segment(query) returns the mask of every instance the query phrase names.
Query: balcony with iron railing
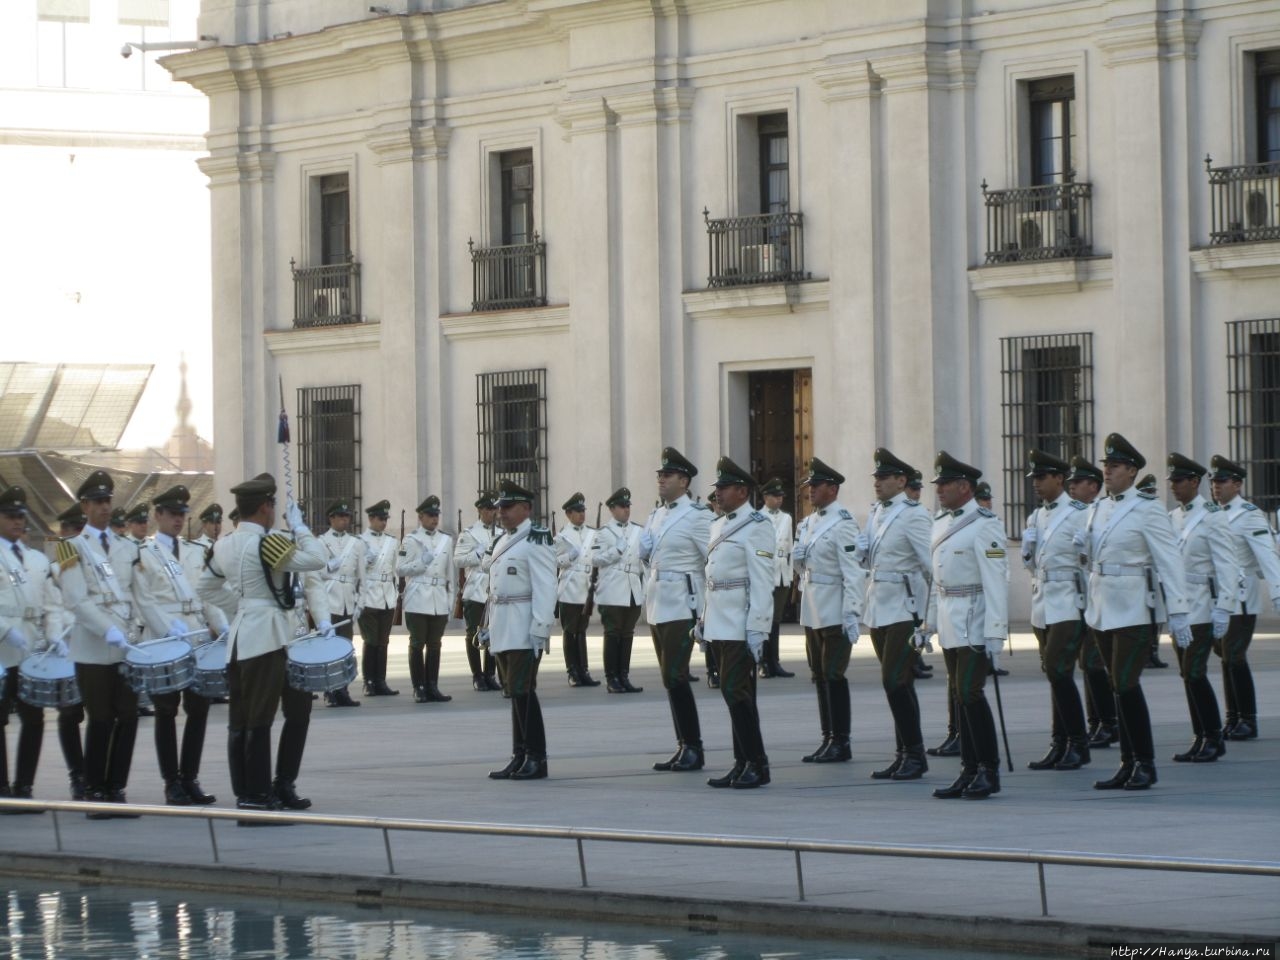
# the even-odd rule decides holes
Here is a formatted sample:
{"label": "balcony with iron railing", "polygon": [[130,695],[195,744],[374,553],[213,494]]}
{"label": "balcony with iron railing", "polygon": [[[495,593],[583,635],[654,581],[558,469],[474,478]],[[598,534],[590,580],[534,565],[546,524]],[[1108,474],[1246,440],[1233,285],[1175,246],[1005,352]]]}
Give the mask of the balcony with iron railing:
{"label": "balcony with iron railing", "polygon": [[472,263],[473,289],[472,312],[539,307],[547,306],[546,279],[546,245],[535,231],[531,242],[490,247],[479,247],[469,238],[468,245]]}
{"label": "balcony with iron railing", "polygon": [[1210,189],[1210,245],[1218,245],[1280,240],[1280,161],[1213,167],[1211,156],[1206,156],[1205,163]]}
{"label": "balcony with iron railing", "polygon": [[709,218],[709,211],[704,207],[703,214],[707,230],[709,259],[707,284],[709,288],[716,288],[760,284],[794,283],[811,278],[804,268],[804,245],[803,214],[798,212],[783,212],[715,219]]}
{"label": "balcony with iron railing", "polygon": [[361,303],[360,264],[349,255],[345,263],[300,268],[292,258],[290,264],[294,288],[294,328],[323,327],[362,323]]}
{"label": "balcony with iron railing", "polygon": [[989,191],[985,179],[981,185],[986,213],[986,240],[985,265],[1021,262],[1088,258],[1093,255],[1091,184],[1068,179],[1061,183]]}

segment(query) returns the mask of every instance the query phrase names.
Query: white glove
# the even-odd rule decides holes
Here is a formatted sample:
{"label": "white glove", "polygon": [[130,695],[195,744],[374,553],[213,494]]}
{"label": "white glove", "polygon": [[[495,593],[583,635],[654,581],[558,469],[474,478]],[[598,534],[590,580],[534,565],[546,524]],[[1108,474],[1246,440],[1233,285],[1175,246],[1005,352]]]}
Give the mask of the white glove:
{"label": "white glove", "polygon": [[69,657],[69,648],[65,641],[59,638],[51,638],[48,643],[48,649],[56,656],[63,658]]}
{"label": "white glove", "polygon": [[491,641],[490,631],[484,627],[480,627],[477,631],[474,643],[477,648],[483,650],[489,649]]}
{"label": "white glove", "polygon": [[870,543],[869,538],[865,532],[859,532],[855,539],[855,544],[858,551],[864,554],[869,550]]}
{"label": "white glove", "polygon": [[550,647],[550,637],[540,637],[531,634],[530,639],[536,659],[540,659],[544,653],[549,653]]}
{"label": "white glove", "polygon": [[1004,638],[993,637],[985,638],[985,645],[987,653],[993,656],[997,656],[1002,652],[1005,642]]}
{"label": "white glove", "polygon": [[639,541],[639,555],[643,561],[647,561],[653,550],[655,545],[654,538],[650,530],[646,529],[642,534]]}
{"label": "white glove", "polygon": [[1028,527],[1023,530],[1021,538],[1024,546],[1032,546],[1038,542],[1038,530],[1034,527]]}
{"label": "white glove", "polygon": [[364,608],[362,604],[357,604],[352,615],[352,619],[358,622],[362,615]]}
{"label": "white glove", "polygon": [[916,649],[932,652],[933,648],[928,635],[924,633],[922,627],[918,627],[913,632],[910,641],[912,646]]}
{"label": "white glove", "polygon": [[768,636],[768,632],[758,631],[747,631],[746,636],[746,643],[753,659],[759,663],[763,654],[763,648]]}
{"label": "white glove", "polygon": [[179,620],[175,620],[170,622],[168,630],[170,636],[177,637],[185,637],[191,630],[184,621]]}
{"label": "white glove", "polygon": [[367,552],[366,557],[366,567],[369,568],[373,566],[377,560],[378,554],[371,552]]}
{"label": "white glove", "polygon": [[1211,612],[1212,634],[1213,639],[1218,640],[1222,639],[1228,631],[1231,612],[1218,607],[1214,607]]}
{"label": "white glove", "polygon": [[331,573],[336,572],[341,566],[341,557],[333,557],[326,562],[326,570]]}
{"label": "white glove", "polygon": [[286,505],[285,518],[289,529],[295,532],[306,529],[306,524],[302,513],[296,502],[291,497]]}
{"label": "white glove", "polygon": [[1170,613],[1169,618],[1169,631],[1175,642],[1179,647],[1184,649],[1190,645],[1192,639],[1189,615],[1185,613]]}
{"label": "white glove", "polygon": [[569,543],[570,557],[570,562],[573,563],[577,561],[581,554],[580,548]]}
{"label": "white glove", "polygon": [[3,641],[8,643],[22,653],[26,653],[30,645],[25,633],[21,630],[19,626],[15,625],[4,635]]}
{"label": "white glove", "polygon": [[1084,551],[1086,541],[1084,531],[1079,530],[1073,535],[1072,542],[1077,549]]}
{"label": "white glove", "polygon": [[317,632],[325,636],[335,636],[336,632],[330,620],[326,619],[320,622],[317,626]]}
{"label": "white glove", "polygon": [[696,642],[699,648],[700,652],[705,652],[707,648],[707,642],[705,639],[704,630],[702,621],[695,621],[694,625],[689,632],[690,638]]}
{"label": "white glove", "polygon": [[108,628],[104,635],[104,639],[108,646],[119,649],[124,649],[128,647],[128,640],[125,634],[113,625]]}
{"label": "white glove", "polygon": [[798,544],[794,546],[792,553],[792,559],[794,564],[803,564],[806,562],[809,549],[807,544]]}
{"label": "white glove", "polygon": [[857,616],[844,619],[843,628],[845,639],[852,645],[856,645],[860,636],[859,631],[859,620]]}

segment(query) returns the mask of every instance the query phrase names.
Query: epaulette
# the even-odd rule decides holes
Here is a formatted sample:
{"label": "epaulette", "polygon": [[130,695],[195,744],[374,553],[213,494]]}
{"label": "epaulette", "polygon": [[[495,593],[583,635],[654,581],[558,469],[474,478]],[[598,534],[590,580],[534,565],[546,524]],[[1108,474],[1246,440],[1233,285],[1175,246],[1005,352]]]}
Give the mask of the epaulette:
{"label": "epaulette", "polygon": [[996,516],[994,512],[984,507],[977,507],[977,513],[981,516],[988,518],[992,518]]}
{"label": "epaulette", "polygon": [[921,506],[921,502],[917,500],[913,500],[909,498],[905,502],[907,507],[917,507]]}
{"label": "epaulette", "polygon": [[852,515],[846,509],[841,509],[839,512],[839,516],[841,520],[850,520],[854,519]]}
{"label": "epaulette", "polygon": [[710,507],[704,503],[700,502],[691,502],[691,506],[695,509],[709,511]]}
{"label": "epaulette", "polygon": [[1254,511],[1260,509],[1257,505],[1249,501],[1245,501],[1242,505],[1242,509],[1248,511]]}
{"label": "epaulette", "polygon": [[264,537],[259,546],[260,557],[274,572],[280,572],[297,551],[297,545],[291,538],[281,533],[271,533]]}
{"label": "epaulette", "polygon": [[80,558],[79,552],[70,539],[59,540],[56,547],[56,558],[60,569],[64,570],[68,569],[78,563]]}
{"label": "epaulette", "polygon": [[1087,510],[1089,505],[1080,501],[1072,499],[1069,502],[1073,509],[1080,510]]}
{"label": "epaulette", "polygon": [[1221,512],[1221,507],[1217,503],[1211,502],[1206,502],[1205,506],[1206,512]]}
{"label": "epaulette", "polygon": [[527,539],[532,543],[546,545],[550,545],[553,543],[549,528],[532,525]]}
{"label": "epaulette", "polygon": [[767,520],[764,514],[758,511],[753,511],[750,515],[749,519],[755,522],[762,522]]}
{"label": "epaulette", "polygon": [[1137,495],[1138,497],[1146,500],[1153,501],[1157,499],[1157,496],[1154,494],[1138,491]]}

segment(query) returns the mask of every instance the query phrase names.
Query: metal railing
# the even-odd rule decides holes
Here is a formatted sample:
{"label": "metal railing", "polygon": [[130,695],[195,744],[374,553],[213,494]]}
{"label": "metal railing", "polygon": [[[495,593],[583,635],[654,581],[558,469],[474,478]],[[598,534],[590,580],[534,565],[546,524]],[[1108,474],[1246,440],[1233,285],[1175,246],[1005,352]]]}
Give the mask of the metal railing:
{"label": "metal railing", "polygon": [[990,191],[985,179],[981,185],[986,212],[987,234],[986,264],[1092,257],[1092,240],[1091,183],[1068,180],[1062,183]]}
{"label": "metal railing", "polygon": [[299,268],[292,258],[290,264],[294,287],[294,326],[301,328],[360,323],[362,319],[361,310],[360,264],[349,256],[345,263]]}
{"label": "metal railing", "polygon": [[[1042,916],[1049,916],[1044,866],[1065,866],[1251,876],[1280,877],[1279,862],[1143,856],[1072,852],[903,845],[783,838],[748,837],[489,823],[266,812],[130,804],[107,807],[110,812],[206,820],[214,864],[221,862],[213,823],[218,820],[266,824],[286,824],[379,830],[382,834],[389,876],[396,874],[390,838],[391,831],[537,838],[575,841],[581,888],[589,888],[584,844],[588,842],[627,843],[782,852],[794,855],[798,901],[806,901],[802,860],[803,853],[957,861],[1028,864],[1036,867]],[[103,813],[103,803],[2,799],[0,812],[51,811],[57,852],[64,852],[58,813]]]}
{"label": "metal railing", "polygon": [[803,214],[798,212],[785,212],[715,219],[710,219],[708,209],[704,208],[703,214],[708,236],[709,265],[707,283],[710,288],[757,284],[798,282],[810,278],[804,268],[804,247]]}
{"label": "metal railing", "polygon": [[1210,188],[1211,219],[1210,245],[1280,240],[1280,161],[1219,167],[1212,167],[1212,158],[1206,155],[1205,162]]}
{"label": "metal railing", "polygon": [[477,247],[470,238],[468,242],[473,271],[473,312],[546,306],[546,245],[535,231],[532,242],[491,247]]}

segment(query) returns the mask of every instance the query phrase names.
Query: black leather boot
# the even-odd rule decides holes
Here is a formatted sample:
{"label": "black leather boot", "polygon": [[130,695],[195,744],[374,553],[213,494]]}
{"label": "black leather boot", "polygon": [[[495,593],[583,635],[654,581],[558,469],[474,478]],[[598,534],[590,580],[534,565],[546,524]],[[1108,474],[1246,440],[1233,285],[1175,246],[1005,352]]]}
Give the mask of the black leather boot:
{"label": "black leather boot", "polygon": [[720,689],[720,677],[717,669],[709,669],[707,673],[706,682],[707,686],[712,689]]}
{"label": "black leather boot", "polygon": [[572,687],[578,687],[583,685],[580,678],[578,668],[575,664],[567,667],[566,669],[568,686]]}
{"label": "black leather boot", "polygon": [[490,771],[488,777],[495,780],[510,779],[514,772],[524,767],[526,759],[525,753],[521,751],[513,754],[506,766],[498,770]]}
{"label": "black leather boot", "polygon": [[1119,741],[1119,728],[1117,723],[1104,721],[1098,724],[1097,730],[1090,738],[1088,743],[1091,749],[1098,749],[1107,748]]}
{"label": "black leather boot", "polygon": [[491,689],[484,674],[473,674],[473,689],[478,692],[487,692]]}
{"label": "black leather boot", "polygon": [[943,799],[957,799],[962,797],[965,790],[977,774],[977,767],[970,768],[966,767],[962,769],[958,778],[950,785],[946,787],[935,789],[932,794],[934,798]]}
{"label": "black leather boot", "polygon": [[1158,780],[1153,761],[1139,761],[1134,764],[1132,773],[1123,785],[1123,789],[1128,791],[1145,790],[1156,784]]}
{"label": "black leather boot", "polygon": [[746,763],[741,773],[733,780],[731,785],[733,789],[753,789],[769,784],[771,780],[769,766],[767,757],[762,757],[757,760]]}
{"label": "black leather boot", "polygon": [[1235,741],[1255,740],[1258,736],[1258,724],[1256,716],[1242,714],[1226,738]]}
{"label": "black leather boot", "polygon": [[616,676],[606,674],[606,686],[608,694],[618,694],[627,693],[628,691],[620,682]]}
{"label": "black leather boot", "polygon": [[1186,751],[1173,755],[1172,760],[1179,763],[1193,762],[1196,756],[1203,750],[1205,739],[1202,734],[1197,734],[1192,743]]}
{"label": "black leather boot", "polygon": [[509,779],[514,780],[526,780],[545,779],[548,775],[548,765],[546,757],[541,755],[526,754],[523,764],[518,769],[511,771]]}
{"label": "black leather boot", "polygon": [[802,761],[808,763],[817,762],[818,758],[830,748],[832,741],[830,733],[824,731],[822,740],[819,746],[813,752],[802,757]]}
{"label": "black leather boot", "polygon": [[192,803],[196,805],[209,805],[216,802],[216,796],[204,792],[201,787],[197,778],[184,778],[181,781],[183,788],[190,798]]}
{"label": "black leather boot", "polygon": [[1195,763],[1202,763],[1213,762],[1226,753],[1224,739],[1220,732],[1206,734],[1203,739],[1202,749],[1191,759]]}
{"label": "black leather boot", "polygon": [[959,733],[948,733],[944,741],[937,746],[927,750],[927,754],[931,756],[944,757],[952,757],[960,755]]}
{"label": "black leather boot", "polygon": [[670,771],[675,763],[682,757],[685,749],[683,742],[679,743],[674,753],[668,760],[654,763],[653,770],[661,772]]}
{"label": "black leather boot", "polygon": [[630,680],[628,674],[622,674],[617,679],[618,684],[622,687],[622,692],[631,693],[636,693],[643,692],[643,687],[633,685]]}
{"label": "black leather boot", "polygon": [[1122,761],[1121,766],[1112,777],[1105,780],[1095,781],[1093,787],[1097,790],[1115,790],[1122,789],[1133,773],[1135,764],[1131,761]]}
{"label": "black leather boot", "polygon": [[999,791],[999,782],[998,775],[990,764],[983,763],[979,765],[974,776],[965,787],[961,795],[963,799],[970,800],[985,799]]}
{"label": "black leather boot", "polygon": [[426,693],[432,702],[448,702],[452,700],[452,696],[444,694],[439,690],[438,685],[441,657],[441,647],[437,642],[428,646],[425,667],[424,684]]}
{"label": "black leather boot", "polygon": [[900,781],[920,779],[928,769],[926,756],[923,744],[917,744],[905,748],[898,769],[890,776],[893,780]]}
{"label": "black leather boot", "polygon": [[600,686],[600,681],[593,679],[589,672],[587,649],[587,641],[586,630],[581,630],[576,637],[577,651],[577,664],[579,668],[579,685],[586,687]]}
{"label": "black leather boot", "polygon": [[703,769],[705,762],[704,751],[701,743],[690,743],[684,747],[670,768],[674,772],[691,772]]}
{"label": "black leather boot", "polygon": [[1027,767],[1031,770],[1045,770],[1054,769],[1066,753],[1066,741],[1053,741],[1046,755],[1041,759],[1028,762]]}
{"label": "black leather boot", "polygon": [[302,810],[309,809],[312,805],[312,801],[308,798],[299,795],[293,782],[278,778],[273,782],[272,793],[282,807],[292,810]]}
{"label": "black leather boot", "polygon": [[1087,740],[1084,736],[1074,737],[1068,739],[1063,755],[1055,765],[1054,769],[1063,771],[1076,770],[1091,762],[1091,755]]}
{"label": "black leather boot", "polygon": [[734,765],[728,773],[720,777],[708,779],[707,784],[712,787],[717,788],[727,788],[732,787],[733,783],[743,772],[747,764],[745,761],[736,761]]}
{"label": "black leather boot", "polygon": [[871,779],[882,780],[893,779],[894,775],[901,769],[904,761],[904,750],[900,748],[896,753],[894,760],[885,768],[872,771],[870,775]]}
{"label": "black leather boot", "polygon": [[851,761],[851,746],[848,738],[833,735],[830,745],[823,753],[815,757],[812,762],[821,764]]}
{"label": "black leather boot", "polygon": [[180,806],[190,806],[193,802],[191,798],[180,781],[175,778],[166,781],[165,790],[165,801],[167,805]]}

